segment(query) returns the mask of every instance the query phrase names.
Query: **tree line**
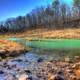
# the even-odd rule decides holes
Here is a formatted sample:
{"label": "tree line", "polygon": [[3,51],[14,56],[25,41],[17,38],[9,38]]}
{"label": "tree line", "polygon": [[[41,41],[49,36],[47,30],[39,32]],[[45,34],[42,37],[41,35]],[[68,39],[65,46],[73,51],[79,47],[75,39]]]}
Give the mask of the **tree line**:
{"label": "tree line", "polygon": [[39,27],[40,29],[40,27],[43,28],[51,28],[55,29],[66,28],[70,27],[70,28],[74,27],[76,28],[80,27],[80,0],[73,0],[73,3],[70,7],[69,5],[65,3],[61,3],[60,0],[53,0],[52,4],[47,6],[48,7],[44,7],[42,6],[38,8],[31,10],[33,11],[29,13],[25,16],[19,16],[15,18],[7,19],[4,23],[0,23],[0,33],[12,32],[17,33],[15,32],[20,32],[30,29],[34,28],[34,29]]}

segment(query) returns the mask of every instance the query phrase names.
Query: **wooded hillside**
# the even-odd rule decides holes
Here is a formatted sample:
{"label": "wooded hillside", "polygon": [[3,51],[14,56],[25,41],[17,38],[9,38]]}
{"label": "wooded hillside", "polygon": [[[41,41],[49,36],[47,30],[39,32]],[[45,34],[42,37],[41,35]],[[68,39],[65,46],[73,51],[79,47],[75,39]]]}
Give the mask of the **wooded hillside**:
{"label": "wooded hillside", "polygon": [[29,29],[34,28],[34,29],[39,27],[40,29],[40,27],[47,28],[59,29],[64,28],[79,28],[80,26],[80,0],[73,0],[73,4],[70,6],[64,3],[61,3],[60,0],[54,0],[52,4],[53,5],[49,5],[46,7],[41,6],[41,7],[31,10],[33,11],[24,16],[19,16],[15,18],[11,18],[6,20],[5,22],[1,22],[0,25],[0,33],[13,32],[11,33],[15,32],[13,33],[24,31]]}

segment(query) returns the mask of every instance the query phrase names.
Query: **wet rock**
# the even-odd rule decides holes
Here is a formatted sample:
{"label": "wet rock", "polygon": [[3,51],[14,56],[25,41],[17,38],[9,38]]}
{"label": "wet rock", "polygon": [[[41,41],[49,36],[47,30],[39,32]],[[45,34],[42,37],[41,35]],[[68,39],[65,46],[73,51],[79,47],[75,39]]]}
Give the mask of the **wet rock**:
{"label": "wet rock", "polygon": [[32,76],[31,76],[26,80],[33,80]]}
{"label": "wet rock", "polygon": [[0,74],[4,74],[5,73],[1,70],[0,69]]}
{"label": "wet rock", "polygon": [[54,80],[65,80],[64,76],[59,75],[55,75]]}
{"label": "wet rock", "polygon": [[2,52],[2,54],[0,51],[0,55],[2,58],[6,58],[6,54],[5,56],[6,52]]}
{"label": "wet rock", "polygon": [[16,59],[11,62],[17,61],[18,62],[22,62],[22,59]]}
{"label": "wet rock", "polygon": [[[64,61],[54,60],[50,61],[48,60],[46,61],[43,57],[35,56],[37,55],[33,56],[35,54],[30,54],[29,52],[27,56],[27,52],[25,57],[25,55],[24,55],[11,59],[3,61],[0,62],[0,72],[1,70],[0,75],[1,75],[0,78],[1,76],[0,80],[1,80],[1,79],[2,77],[6,79],[2,79],[3,80],[80,80],[80,61],[76,62],[75,60],[74,63],[70,63],[69,59],[67,58],[66,62]],[[25,60],[28,60],[28,62],[26,61],[25,63]],[[16,75],[16,79],[15,77]],[[7,75],[4,75],[5,74]]]}
{"label": "wet rock", "polygon": [[59,75],[64,75],[63,71],[61,70],[60,70],[56,73]]}
{"label": "wet rock", "polygon": [[43,62],[43,58],[41,57],[36,61],[39,62]]}
{"label": "wet rock", "polygon": [[29,70],[24,70],[27,74],[31,74],[31,71]]}

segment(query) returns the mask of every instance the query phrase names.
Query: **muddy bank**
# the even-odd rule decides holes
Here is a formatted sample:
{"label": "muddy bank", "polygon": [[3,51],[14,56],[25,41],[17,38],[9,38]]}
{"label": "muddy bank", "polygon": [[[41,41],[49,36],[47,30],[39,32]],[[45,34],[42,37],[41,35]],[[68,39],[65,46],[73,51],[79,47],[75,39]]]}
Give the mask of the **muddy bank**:
{"label": "muddy bank", "polygon": [[72,60],[72,58],[69,58],[67,57],[60,61],[61,60],[49,60],[47,55],[39,56],[35,54],[28,52],[30,53],[23,54],[18,57],[10,59],[0,61],[0,80],[80,80],[80,58],[79,56],[75,56]]}

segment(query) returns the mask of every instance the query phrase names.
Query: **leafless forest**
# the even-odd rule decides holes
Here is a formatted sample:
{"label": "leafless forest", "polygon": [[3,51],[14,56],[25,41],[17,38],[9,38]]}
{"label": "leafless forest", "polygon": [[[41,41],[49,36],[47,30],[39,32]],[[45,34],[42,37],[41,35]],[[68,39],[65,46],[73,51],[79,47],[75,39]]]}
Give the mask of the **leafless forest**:
{"label": "leafless forest", "polygon": [[24,16],[19,16],[15,18],[10,18],[8,19],[4,22],[0,22],[0,33],[12,32],[16,33],[14,32],[19,32],[27,30],[32,28],[34,29],[39,27],[40,29],[40,27],[43,28],[47,28],[51,29],[49,28],[56,29],[71,28],[79,28],[80,26],[80,0],[73,0],[73,4],[71,6],[64,3],[62,3],[58,0],[54,0],[52,4],[51,5],[47,5],[47,7],[42,6],[38,8],[31,10],[33,11],[29,13]]}

